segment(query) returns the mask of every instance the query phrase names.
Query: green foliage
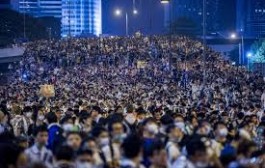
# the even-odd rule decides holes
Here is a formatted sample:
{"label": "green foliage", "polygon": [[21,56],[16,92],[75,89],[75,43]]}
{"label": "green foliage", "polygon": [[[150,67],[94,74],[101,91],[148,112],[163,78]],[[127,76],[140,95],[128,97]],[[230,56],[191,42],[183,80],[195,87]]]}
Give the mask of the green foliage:
{"label": "green foliage", "polygon": [[256,63],[265,63],[265,41],[263,40],[258,40],[260,41],[256,41],[252,44],[251,49],[251,50],[254,54],[252,58],[250,58],[251,60],[251,62]]}

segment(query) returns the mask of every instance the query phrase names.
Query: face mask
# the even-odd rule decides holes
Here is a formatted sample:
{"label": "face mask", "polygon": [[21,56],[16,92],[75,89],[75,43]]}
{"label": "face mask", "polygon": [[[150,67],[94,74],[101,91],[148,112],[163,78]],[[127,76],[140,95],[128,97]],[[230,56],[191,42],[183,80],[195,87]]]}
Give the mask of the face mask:
{"label": "face mask", "polygon": [[139,124],[140,123],[141,123],[145,120],[143,119],[139,119],[137,120]]}
{"label": "face mask", "polygon": [[166,128],[167,127],[163,126],[159,128],[159,132],[165,134],[166,132]]}
{"label": "face mask", "polygon": [[118,134],[119,135],[115,135],[113,138],[114,143],[115,142],[120,142],[121,144],[126,137],[126,134]]}
{"label": "face mask", "polygon": [[223,128],[219,130],[219,135],[223,137],[226,137],[228,134],[228,130],[225,128]]}
{"label": "face mask", "polygon": [[132,114],[128,114],[125,119],[128,123],[132,125],[133,124],[135,123],[136,119],[134,115]]}
{"label": "face mask", "polygon": [[109,144],[109,138],[107,137],[105,138],[101,138],[100,141],[100,146],[105,146]]}
{"label": "face mask", "polygon": [[195,165],[196,168],[205,168],[209,165],[207,163],[201,162],[196,162]]}
{"label": "face mask", "polygon": [[148,132],[149,132],[153,134],[157,134],[158,132],[158,126],[155,124],[149,124],[147,127]]}
{"label": "face mask", "polygon": [[77,165],[78,168],[93,168],[94,166],[92,164],[88,162],[83,162],[85,163],[78,162]]}
{"label": "face mask", "polygon": [[185,123],[183,122],[175,122],[175,125],[179,128],[180,128],[182,132],[185,132]]}
{"label": "face mask", "polygon": [[44,115],[40,115],[39,117],[38,115],[38,119],[41,121],[42,121],[46,118],[45,117]]}
{"label": "face mask", "polygon": [[32,114],[33,113],[29,112],[25,114],[26,117],[31,118]]}
{"label": "face mask", "polygon": [[210,126],[206,126],[206,134],[209,135],[211,131],[211,127]]}
{"label": "face mask", "polygon": [[67,123],[68,124],[63,124],[63,126],[62,126],[64,131],[67,132],[69,132],[73,130],[74,126],[75,125],[71,124]]}

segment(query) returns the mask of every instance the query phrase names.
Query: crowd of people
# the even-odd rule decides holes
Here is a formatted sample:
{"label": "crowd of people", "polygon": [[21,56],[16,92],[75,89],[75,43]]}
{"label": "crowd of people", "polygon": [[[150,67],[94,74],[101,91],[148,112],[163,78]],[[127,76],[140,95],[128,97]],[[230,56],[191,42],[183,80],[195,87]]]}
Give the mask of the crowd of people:
{"label": "crowd of people", "polygon": [[[57,40],[28,42],[25,46],[25,52],[19,64],[10,66],[8,84],[0,87],[0,167],[15,168],[265,168],[264,140],[265,136],[265,121],[264,112],[265,102],[264,81],[262,76],[257,73],[249,72],[243,67],[235,67],[231,62],[198,41],[182,36],[152,36],[146,37],[138,35],[130,37],[112,37],[81,39],[75,38]],[[45,84],[54,85],[54,97],[46,97],[40,93],[40,86]]]}

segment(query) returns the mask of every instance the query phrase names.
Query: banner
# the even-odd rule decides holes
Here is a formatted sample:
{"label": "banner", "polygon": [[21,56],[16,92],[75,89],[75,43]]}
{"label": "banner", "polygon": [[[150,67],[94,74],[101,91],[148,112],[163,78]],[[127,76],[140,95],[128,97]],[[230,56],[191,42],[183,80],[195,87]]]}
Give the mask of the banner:
{"label": "banner", "polygon": [[55,92],[54,85],[49,85],[45,84],[47,85],[40,85],[40,95],[46,98],[54,97],[55,96]]}
{"label": "banner", "polygon": [[143,61],[138,61],[137,63],[137,67],[138,69],[142,69],[146,67],[147,62]]}

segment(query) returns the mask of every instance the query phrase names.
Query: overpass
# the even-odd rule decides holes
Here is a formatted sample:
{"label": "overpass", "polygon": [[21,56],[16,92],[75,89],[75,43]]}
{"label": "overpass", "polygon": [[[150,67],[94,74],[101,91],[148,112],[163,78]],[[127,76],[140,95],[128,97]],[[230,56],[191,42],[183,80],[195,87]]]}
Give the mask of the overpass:
{"label": "overpass", "polygon": [[22,47],[18,47],[17,46],[10,48],[6,48],[0,49],[0,64],[7,63],[17,62],[21,60],[22,58],[22,56],[25,50],[26,49]]}

